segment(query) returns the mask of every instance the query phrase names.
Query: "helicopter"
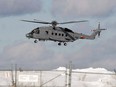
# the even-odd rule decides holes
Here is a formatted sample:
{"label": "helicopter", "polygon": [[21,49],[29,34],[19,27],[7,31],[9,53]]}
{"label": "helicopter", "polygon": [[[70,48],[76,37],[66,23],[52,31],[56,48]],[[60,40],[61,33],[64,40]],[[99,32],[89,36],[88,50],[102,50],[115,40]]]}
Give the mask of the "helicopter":
{"label": "helicopter", "polygon": [[65,28],[57,26],[59,24],[66,24],[75,23],[86,22],[89,20],[74,21],[64,22],[58,23],[57,21],[47,22],[36,20],[31,21],[29,20],[22,20],[20,21],[35,23],[45,24],[49,24],[53,26],[50,26],[38,27],[34,29],[30,32],[26,34],[26,37],[30,39],[30,38],[35,39],[34,42],[35,43],[37,43],[39,41],[47,41],[47,40],[51,41],[58,42],[59,47],[63,42],[64,46],[67,46],[68,41],[69,42],[73,42],[79,39],[87,39],[94,40],[97,35],[99,36],[97,37],[99,37],[102,30],[107,30],[105,29],[101,29],[100,27],[100,23],[98,24],[98,28],[92,31],[94,32],[90,35],[83,34],[81,33],[75,32],[68,28]]}

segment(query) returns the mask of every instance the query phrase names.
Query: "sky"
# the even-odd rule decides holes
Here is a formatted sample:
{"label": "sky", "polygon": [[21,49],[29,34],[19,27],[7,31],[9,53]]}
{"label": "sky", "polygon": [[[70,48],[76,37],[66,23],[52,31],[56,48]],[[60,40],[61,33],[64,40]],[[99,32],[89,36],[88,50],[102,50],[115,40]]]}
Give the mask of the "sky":
{"label": "sky", "polygon": [[[116,40],[116,28],[115,30],[116,24],[116,1],[114,0],[61,0],[0,0],[0,68],[10,68],[12,64],[17,64],[17,66],[26,69],[52,69],[56,68],[60,66],[65,66],[70,62],[68,61],[72,61],[73,65],[73,68],[86,68],[90,67],[99,68],[99,67],[108,69],[109,70],[114,70],[116,65],[116,44],[115,46]],[[47,21],[51,22],[51,21],[55,20],[59,22],[71,21],[84,20],[89,20],[89,22],[76,24],[58,25],[60,26],[69,28],[76,32],[84,33],[87,34],[91,34],[93,29],[97,28],[99,22],[101,23],[101,27],[108,29],[105,31],[101,32],[101,36],[99,39],[97,36],[95,40],[78,40],[74,42],[67,43],[67,46],[58,46],[56,42],[47,41],[43,42],[38,42],[37,44],[33,43],[34,39],[29,39],[25,37],[26,33],[30,32],[32,30],[37,27],[44,26],[49,26],[47,25],[28,23],[22,22],[23,19],[30,20],[36,19],[38,20]]]}

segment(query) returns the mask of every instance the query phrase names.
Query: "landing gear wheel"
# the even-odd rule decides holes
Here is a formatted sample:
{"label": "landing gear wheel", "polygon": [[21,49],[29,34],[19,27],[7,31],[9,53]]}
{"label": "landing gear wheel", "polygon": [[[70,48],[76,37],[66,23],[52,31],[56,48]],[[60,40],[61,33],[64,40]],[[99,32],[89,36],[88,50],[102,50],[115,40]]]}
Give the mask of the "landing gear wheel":
{"label": "landing gear wheel", "polygon": [[64,46],[67,46],[67,43],[64,43]]}
{"label": "landing gear wheel", "polygon": [[61,44],[62,43],[58,43],[59,47]]}
{"label": "landing gear wheel", "polygon": [[34,39],[34,43],[37,43],[39,41],[35,40]]}

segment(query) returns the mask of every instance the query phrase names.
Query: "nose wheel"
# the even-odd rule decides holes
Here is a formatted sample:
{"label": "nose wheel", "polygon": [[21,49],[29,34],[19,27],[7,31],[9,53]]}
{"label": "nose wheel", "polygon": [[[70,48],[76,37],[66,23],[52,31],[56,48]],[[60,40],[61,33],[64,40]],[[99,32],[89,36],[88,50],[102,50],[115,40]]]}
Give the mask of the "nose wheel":
{"label": "nose wheel", "polygon": [[39,41],[35,40],[34,39],[34,43],[37,43]]}

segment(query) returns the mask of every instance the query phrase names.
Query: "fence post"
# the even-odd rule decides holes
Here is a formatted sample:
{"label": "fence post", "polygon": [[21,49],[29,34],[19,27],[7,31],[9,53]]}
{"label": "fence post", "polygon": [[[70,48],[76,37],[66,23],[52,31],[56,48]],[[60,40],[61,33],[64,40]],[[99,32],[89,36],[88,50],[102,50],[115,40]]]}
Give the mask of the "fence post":
{"label": "fence post", "polygon": [[72,87],[71,86],[72,74],[72,61],[70,61],[69,66],[69,82],[68,87]]}

